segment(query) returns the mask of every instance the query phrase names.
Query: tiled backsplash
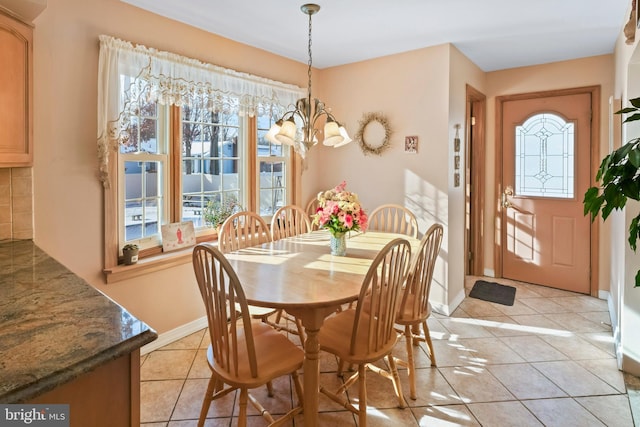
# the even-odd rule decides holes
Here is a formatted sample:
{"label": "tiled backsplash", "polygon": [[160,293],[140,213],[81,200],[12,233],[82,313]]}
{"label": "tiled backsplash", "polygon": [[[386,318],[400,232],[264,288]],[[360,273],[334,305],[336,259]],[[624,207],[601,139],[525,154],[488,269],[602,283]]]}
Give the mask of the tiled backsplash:
{"label": "tiled backsplash", "polygon": [[26,167],[24,168],[0,168],[0,240],[15,239],[33,239],[33,203],[32,168]]}

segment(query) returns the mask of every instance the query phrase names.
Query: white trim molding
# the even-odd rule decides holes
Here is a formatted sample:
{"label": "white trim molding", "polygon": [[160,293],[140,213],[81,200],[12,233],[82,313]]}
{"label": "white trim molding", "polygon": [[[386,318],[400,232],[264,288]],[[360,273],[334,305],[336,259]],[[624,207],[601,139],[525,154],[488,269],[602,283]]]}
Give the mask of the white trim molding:
{"label": "white trim molding", "polygon": [[158,349],[205,328],[208,326],[207,317],[205,316],[164,333],[160,334],[156,340],[146,345],[141,348],[141,355],[144,355]]}

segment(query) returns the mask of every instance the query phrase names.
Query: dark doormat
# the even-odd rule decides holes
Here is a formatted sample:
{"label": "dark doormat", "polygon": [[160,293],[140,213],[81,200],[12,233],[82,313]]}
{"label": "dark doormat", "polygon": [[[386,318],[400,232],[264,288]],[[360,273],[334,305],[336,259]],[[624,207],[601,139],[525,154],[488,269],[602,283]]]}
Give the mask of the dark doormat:
{"label": "dark doormat", "polygon": [[504,305],[512,306],[514,303],[516,288],[511,286],[503,285],[493,282],[489,282],[481,280],[478,280],[474,285],[469,295],[471,297]]}

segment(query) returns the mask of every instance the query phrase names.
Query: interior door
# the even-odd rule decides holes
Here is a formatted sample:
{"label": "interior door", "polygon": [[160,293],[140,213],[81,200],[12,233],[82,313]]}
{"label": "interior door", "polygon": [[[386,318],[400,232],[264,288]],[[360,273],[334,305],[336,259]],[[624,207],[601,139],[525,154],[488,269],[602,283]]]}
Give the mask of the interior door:
{"label": "interior door", "polygon": [[503,105],[502,137],[503,147],[501,210],[501,238],[503,277],[588,294],[590,290],[590,218],[583,215],[582,200],[590,182],[591,110],[591,93],[576,94],[505,101]]}

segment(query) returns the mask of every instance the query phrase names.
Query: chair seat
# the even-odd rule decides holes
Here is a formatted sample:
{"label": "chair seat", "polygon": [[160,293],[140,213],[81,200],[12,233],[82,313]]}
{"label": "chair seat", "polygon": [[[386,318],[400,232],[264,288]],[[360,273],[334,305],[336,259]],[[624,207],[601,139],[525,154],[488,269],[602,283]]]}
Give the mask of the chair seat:
{"label": "chair seat", "polygon": [[406,298],[406,304],[402,307],[401,307],[397,317],[396,322],[401,325],[414,324],[422,321],[427,319],[431,314],[431,304],[428,304],[427,309],[425,312],[418,316],[414,315],[413,309],[416,295],[414,294],[408,294]]}
{"label": "chair seat", "polygon": [[[257,306],[251,305],[249,305],[249,312],[252,318],[262,318],[268,316],[277,312],[277,309]],[[236,303],[236,309],[238,309],[238,305]]]}
{"label": "chair seat", "polygon": [[[355,309],[348,309],[338,313],[330,318],[326,319],[318,335],[321,349],[337,355],[341,359],[347,362],[357,364],[374,362],[388,354],[397,342],[397,336],[393,334],[388,342],[381,345],[378,351],[374,352],[369,351],[365,333],[359,335],[356,341],[354,354],[350,354],[352,334],[356,311]],[[366,313],[362,313],[360,319],[361,331],[368,327],[370,316]]]}
{"label": "chair seat", "polygon": [[[258,321],[252,321],[252,326],[255,349],[255,353],[260,355],[257,362],[258,377],[253,378],[251,374],[248,354],[242,350],[238,355],[239,367],[237,375],[233,375],[217,365],[213,357],[213,350],[211,344],[208,348],[207,358],[211,367],[224,382],[235,387],[257,388],[274,378],[286,375],[302,367],[304,356],[304,352],[283,335],[275,330],[270,326]],[[245,349],[244,333],[238,331],[238,348]]]}

